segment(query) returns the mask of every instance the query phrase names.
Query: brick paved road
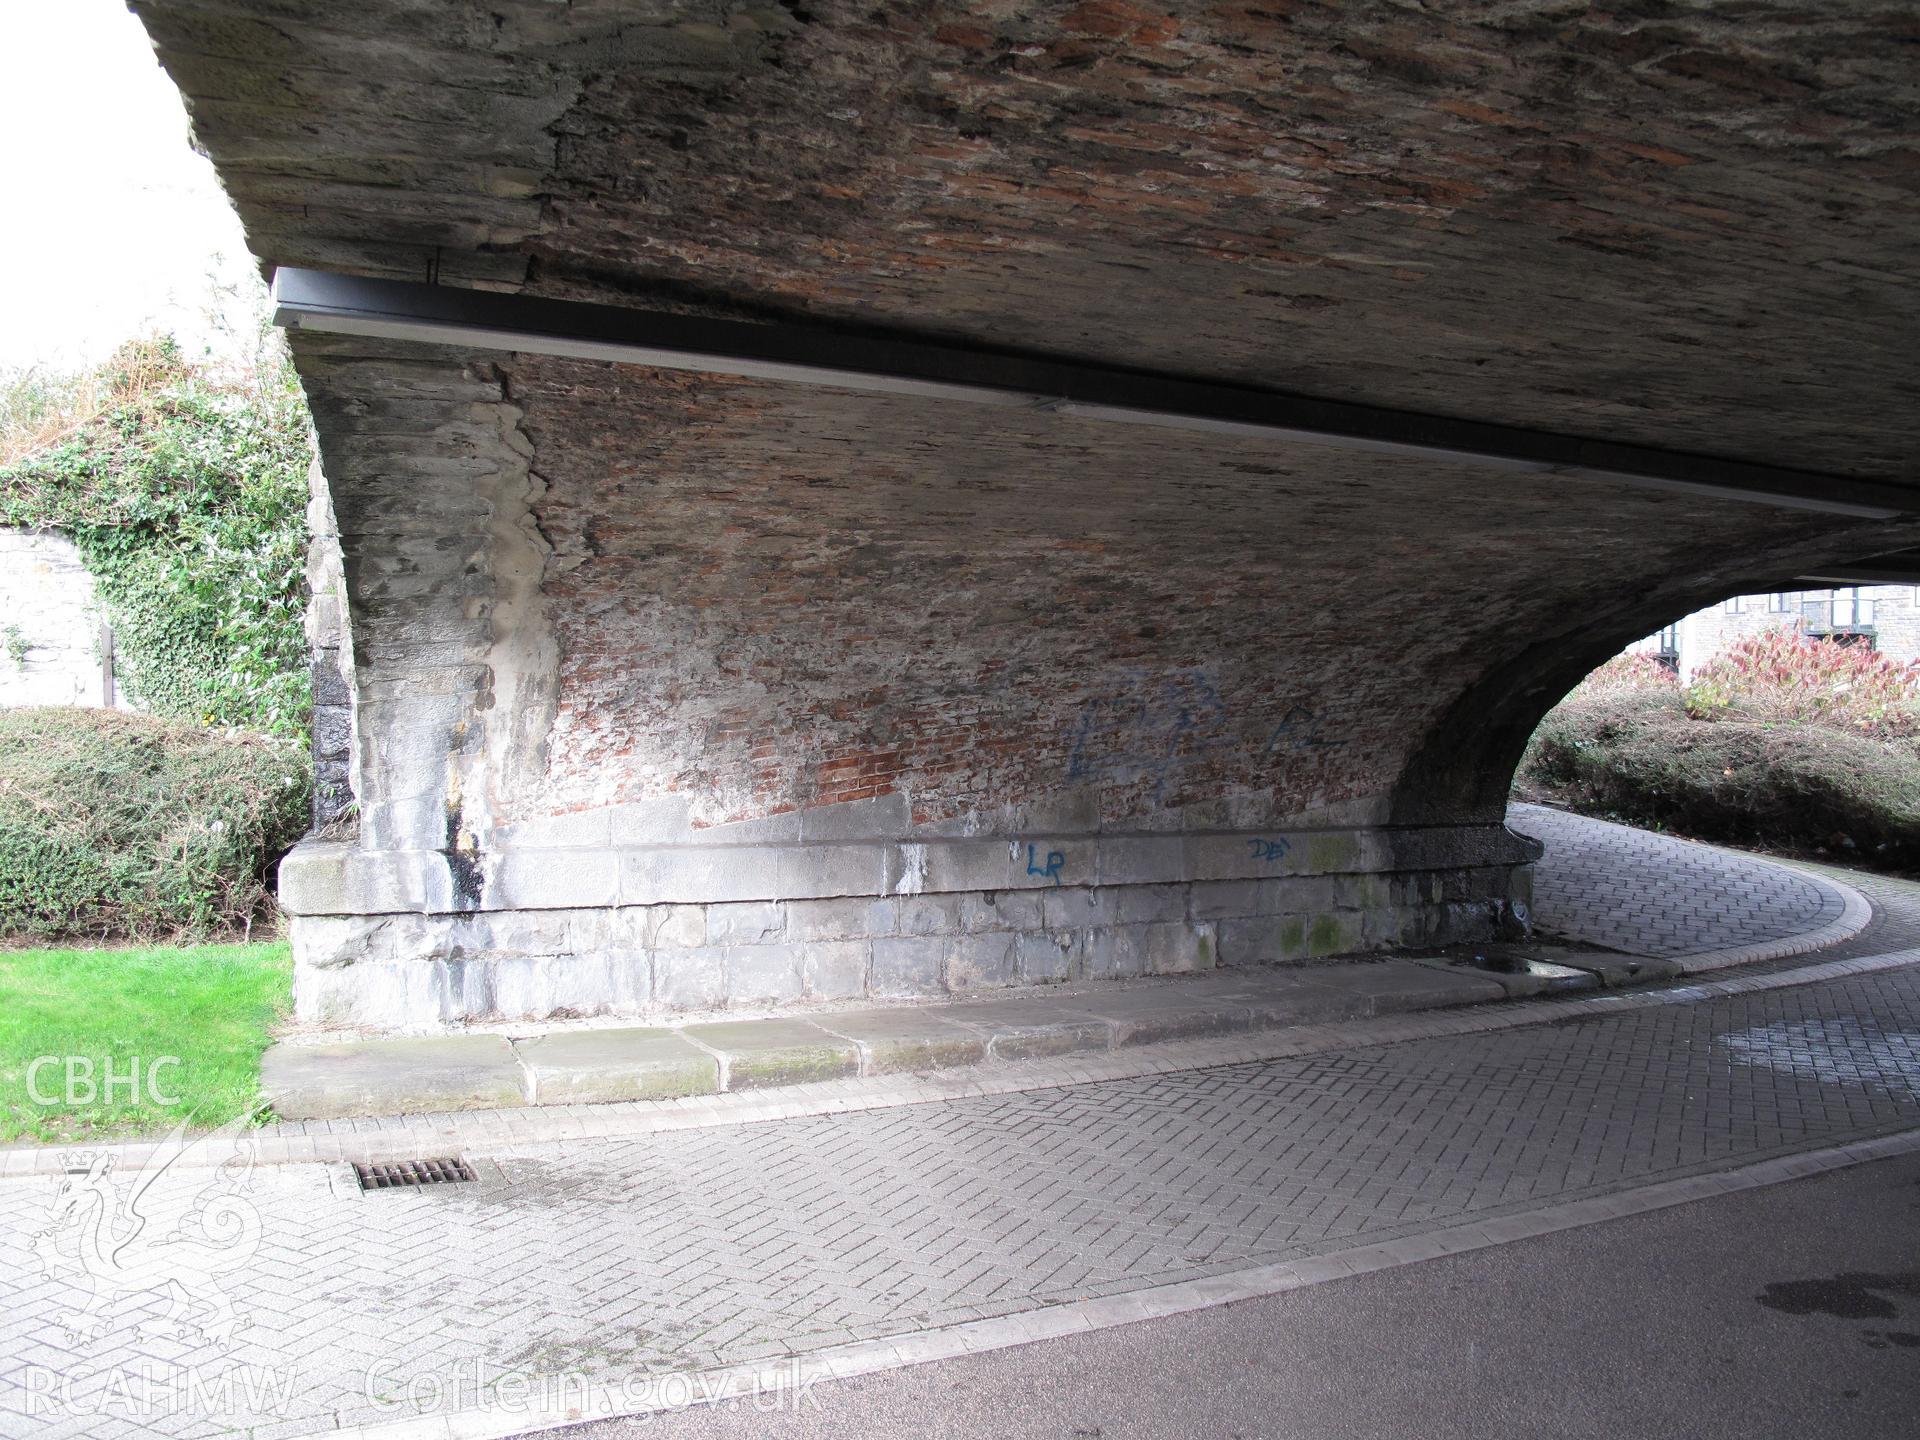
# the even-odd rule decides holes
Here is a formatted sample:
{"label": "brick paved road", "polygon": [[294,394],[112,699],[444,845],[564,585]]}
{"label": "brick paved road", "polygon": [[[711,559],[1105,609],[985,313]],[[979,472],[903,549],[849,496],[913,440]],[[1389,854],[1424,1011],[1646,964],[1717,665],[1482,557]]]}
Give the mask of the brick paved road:
{"label": "brick paved road", "polygon": [[84,1292],[42,1276],[31,1242],[54,1194],[49,1180],[0,1181],[0,1365],[14,1386],[50,1383],[31,1367],[83,1374],[70,1418],[28,1417],[21,1390],[0,1403],[0,1435],[212,1434],[261,1416],[234,1390],[238,1415],[98,1413],[117,1365],[173,1377],[172,1365],[249,1366],[252,1380],[297,1372],[293,1402],[263,1437],[396,1418],[369,1398],[403,1393],[406,1382],[485,1357],[494,1370],[607,1377],[740,1362],[1243,1268],[1920,1124],[1920,968],[1464,1038],[1439,1039],[1175,1075],[634,1139],[504,1147],[479,1160],[480,1186],[359,1197],[316,1166],[261,1171],[250,1195],[266,1220],[256,1263],[225,1283],[248,1324],[231,1353],[148,1330],[159,1304],[136,1301],[97,1338],[68,1342],[57,1320]]}
{"label": "brick paved road", "polygon": [[1673,958],[1779,940],[1822,927],[1839,918],[1844,903],[1840,893],[1806,875],[1732,852],[1534,805],[1514,805],[1508,815],[1511,828],[1542,841],[1548,850],[1535,869],[1534,915],[1543,929],[1631,953]]}

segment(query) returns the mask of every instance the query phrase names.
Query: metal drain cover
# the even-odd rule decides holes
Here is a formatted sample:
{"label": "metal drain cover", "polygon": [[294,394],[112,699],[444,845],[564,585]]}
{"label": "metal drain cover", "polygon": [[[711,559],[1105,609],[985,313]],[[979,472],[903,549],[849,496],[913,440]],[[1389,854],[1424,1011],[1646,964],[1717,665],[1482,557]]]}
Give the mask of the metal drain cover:
{"label": "metal drain cover", "polygon": [[477,1177],[464,1160],[458,1157],[435,1158],[376,1163],[353,1163],[353,1170],[362,1192],[392,1188],[413,1188],[438,1184],[475,1182]]}

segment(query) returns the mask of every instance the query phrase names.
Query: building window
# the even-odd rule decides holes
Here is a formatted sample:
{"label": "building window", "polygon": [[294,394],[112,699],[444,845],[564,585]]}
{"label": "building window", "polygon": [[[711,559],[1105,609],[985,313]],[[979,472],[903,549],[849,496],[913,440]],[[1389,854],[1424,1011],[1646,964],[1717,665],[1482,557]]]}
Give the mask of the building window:
{"label": "building window", "polygon": [[1677,674],[1679,665],[1679,643],[1678,622],[1661,628],[1656,637],[1656,647],[1653,654],[1657,663]]}
{"label": "building window", "polygon": [[1830,592],[1806,606],[1809,635],[1843,645],[1855,645],[1870,649],[1877,649],[1877,636],[1875,630],[1875,600],[1861,594],[1859,587],[1847,587]]}
{"label": "building window", "polygon": [[1833,593],[1831,625],[1836,629],[1858,629],[1871,627],[1874,622],[1874,600],[1862,596],[1858,586],[1837,590]]}
{"label": "building window", "polygon": [[1773,592],[1769,599],[1769,612],[1779,614],[1790,613],[1791,607],[1789,594],[1785,592]]}
{"label": "building window", "polygon": [[1725,613],[1736,615],[1742,613],[1744,597],[1736,596],[1726,600],[1724,604]]}

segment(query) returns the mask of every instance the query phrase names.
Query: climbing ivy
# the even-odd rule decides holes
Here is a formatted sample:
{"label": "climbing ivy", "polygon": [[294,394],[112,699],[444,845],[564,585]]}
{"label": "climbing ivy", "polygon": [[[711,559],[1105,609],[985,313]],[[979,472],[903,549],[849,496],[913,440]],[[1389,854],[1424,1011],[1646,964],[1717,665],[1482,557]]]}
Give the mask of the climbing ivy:
{"label": "climbing ivy", "polygon": [[116,662],[128,692],[154,713],[290,736],[305,734],[312,699],[304,633],[308,418],[291,366],[279,358],[239,379],[217,377],[186,360],[172,340],[125,345],[93,378],[92,401],[75,424],[0,472],[0,524],[58,529],[73,539],[93,577],[115,636]]}

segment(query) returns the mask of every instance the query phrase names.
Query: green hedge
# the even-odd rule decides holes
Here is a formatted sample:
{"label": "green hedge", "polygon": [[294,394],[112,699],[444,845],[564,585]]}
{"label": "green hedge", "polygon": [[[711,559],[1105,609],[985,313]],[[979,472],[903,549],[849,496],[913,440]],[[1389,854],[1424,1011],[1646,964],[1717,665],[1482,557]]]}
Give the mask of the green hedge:
{"label": "green hedge", "polygon": [[1695,836],[1777,848],[1826,848],[1894,869],[1920,866],[1920,744],[1911,737],[1877,737],[1827,723],[1691,718],[1681,695],[1671,687],[1572,696],[1548,715],[1533,738],[1521,770],[1525,777],[1559,792],[1574,808],[1667,827]]}
{"label": "green hedge", "polygon": [[17,941],[65,937],[190,939],[240,932],[271,913],[271,869],[308,826],[310,773],[305,749],[295,741],[233,731],[208,730],[188,722],[94,710],[48,708],[0,710],[0,936]]}

